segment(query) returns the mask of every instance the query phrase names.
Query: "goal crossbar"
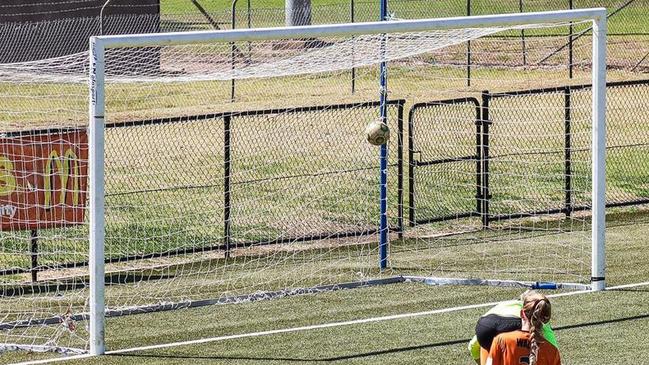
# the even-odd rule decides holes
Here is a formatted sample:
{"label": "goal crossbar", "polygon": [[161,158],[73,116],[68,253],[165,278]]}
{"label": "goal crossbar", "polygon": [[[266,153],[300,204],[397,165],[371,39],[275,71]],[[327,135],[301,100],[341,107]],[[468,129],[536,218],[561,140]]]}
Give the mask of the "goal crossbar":
{"label": "goal crossbar", "polygon": [[576,22],[589,20],[598,21],[606,18],[608,11],[604,8],[589,8],[566,11],[533,12],[520,14],[508,14],[426,19],[420,20],[404,20],[384,22],[375,22],[303,26],[272,28],[262,28],[235,30],[177,32],[166,33],[129,35],[111,35],[94,37],[95,41],[105,48],[157,46],[190,44],[197,42],[230,42],[263,40],[336,36],[350,36],[366,34],[373,34],[465,28],[480,28],[492,26],[500,26],[538,24],[548,22]]}

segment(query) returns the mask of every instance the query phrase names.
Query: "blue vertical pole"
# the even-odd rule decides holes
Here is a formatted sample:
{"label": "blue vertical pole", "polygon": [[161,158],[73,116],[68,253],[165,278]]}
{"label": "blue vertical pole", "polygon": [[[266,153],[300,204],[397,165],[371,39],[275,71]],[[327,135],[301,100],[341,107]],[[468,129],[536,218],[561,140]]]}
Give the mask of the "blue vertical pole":
{"label": "blue vertical pole", "polygon": [[[388,246],[389,242],[388,233],[387,204],[387,179],[388,157],[388,148],[387,143],[380,146],[380,221],[379,244],[379,266],[381,270],[386,269],[388,264]],[[387,123],[387,65],[383,60],[380,64],[380,118],[382,123]],[[387,0],[380,0],[380,20],[383,21],[387,20]],[[385,54],[385,48],[386,36],[384,33],[381,46],[382,56]]]}

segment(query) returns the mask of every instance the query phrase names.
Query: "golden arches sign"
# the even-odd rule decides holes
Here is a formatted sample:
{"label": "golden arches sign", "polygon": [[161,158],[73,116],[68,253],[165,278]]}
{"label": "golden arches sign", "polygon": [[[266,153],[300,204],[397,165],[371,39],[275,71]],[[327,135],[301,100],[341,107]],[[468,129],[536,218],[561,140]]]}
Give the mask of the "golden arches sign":
{"label": "golden arches sign", "polygon": [[[51,209],[56,203],[52,204],[52,197],[54,194],[55,178],[58,176],[60,184],[58,190],[59,199],[57,203],[65,205],[68,191],[72,193],[72,205],[76,207],[79,203],[81,193],[80,188],[80,181],[81,177],[79,159],[73,148],[68,148],[61,157],[57,150],[52,150],[49,155],[45,165],[44,174],[44,205],[46,209]],[[71,178],[73,187],[69,190],[68,183]]]}
{"label": "golden arches sign", "polygon": [[66,132],[34,134],[0,138],[0,229],[5,230],[16,230],[60,227],[84,223],[85,213],[87,178],[88,141],[85,129]]}

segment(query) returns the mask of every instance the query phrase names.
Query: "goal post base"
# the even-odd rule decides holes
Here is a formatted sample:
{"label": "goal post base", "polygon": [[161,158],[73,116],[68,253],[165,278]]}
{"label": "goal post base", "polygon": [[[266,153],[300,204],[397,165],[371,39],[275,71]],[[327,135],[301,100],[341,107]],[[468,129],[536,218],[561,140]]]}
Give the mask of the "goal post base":
{"label": "goal post base", "polygon": [[516,288],[537,289],[558,290],[562,289],[582,291],[586,291],[591,290],[591,285],[575,283],[564,283],[540,281],[528,281],[506,280],[490,279],[468,278],[448,278],[434,277],[412,276],[404,276],[405,282],[416,282],[434,286],[460,285],[469,286],[486,286],[503,287]]}
{"label": "goal post base", "polygon": [[86,350],[77,348],[63,347],[59,346],[37,345],[32,345],[16,344],[6,343],[4,344],[0,344],[0,354],[5,352],[16,351],[23,351],[35,353],[54,353],[63,355],[67,356],[82,355],[89,353]]}

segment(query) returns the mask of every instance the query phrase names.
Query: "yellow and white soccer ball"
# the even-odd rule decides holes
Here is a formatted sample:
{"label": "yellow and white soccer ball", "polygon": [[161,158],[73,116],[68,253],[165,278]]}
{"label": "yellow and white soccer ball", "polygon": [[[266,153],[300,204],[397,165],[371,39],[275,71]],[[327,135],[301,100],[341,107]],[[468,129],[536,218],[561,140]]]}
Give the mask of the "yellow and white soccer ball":
{"label": "yellow and white soccer ball", "polygon": [[374,120],[368,125],[365,130],[368,142],[373,145],[378,146],[382,145],[388,142],[390,137],[390,130],[388,126],[384,123],[378,120]]}

